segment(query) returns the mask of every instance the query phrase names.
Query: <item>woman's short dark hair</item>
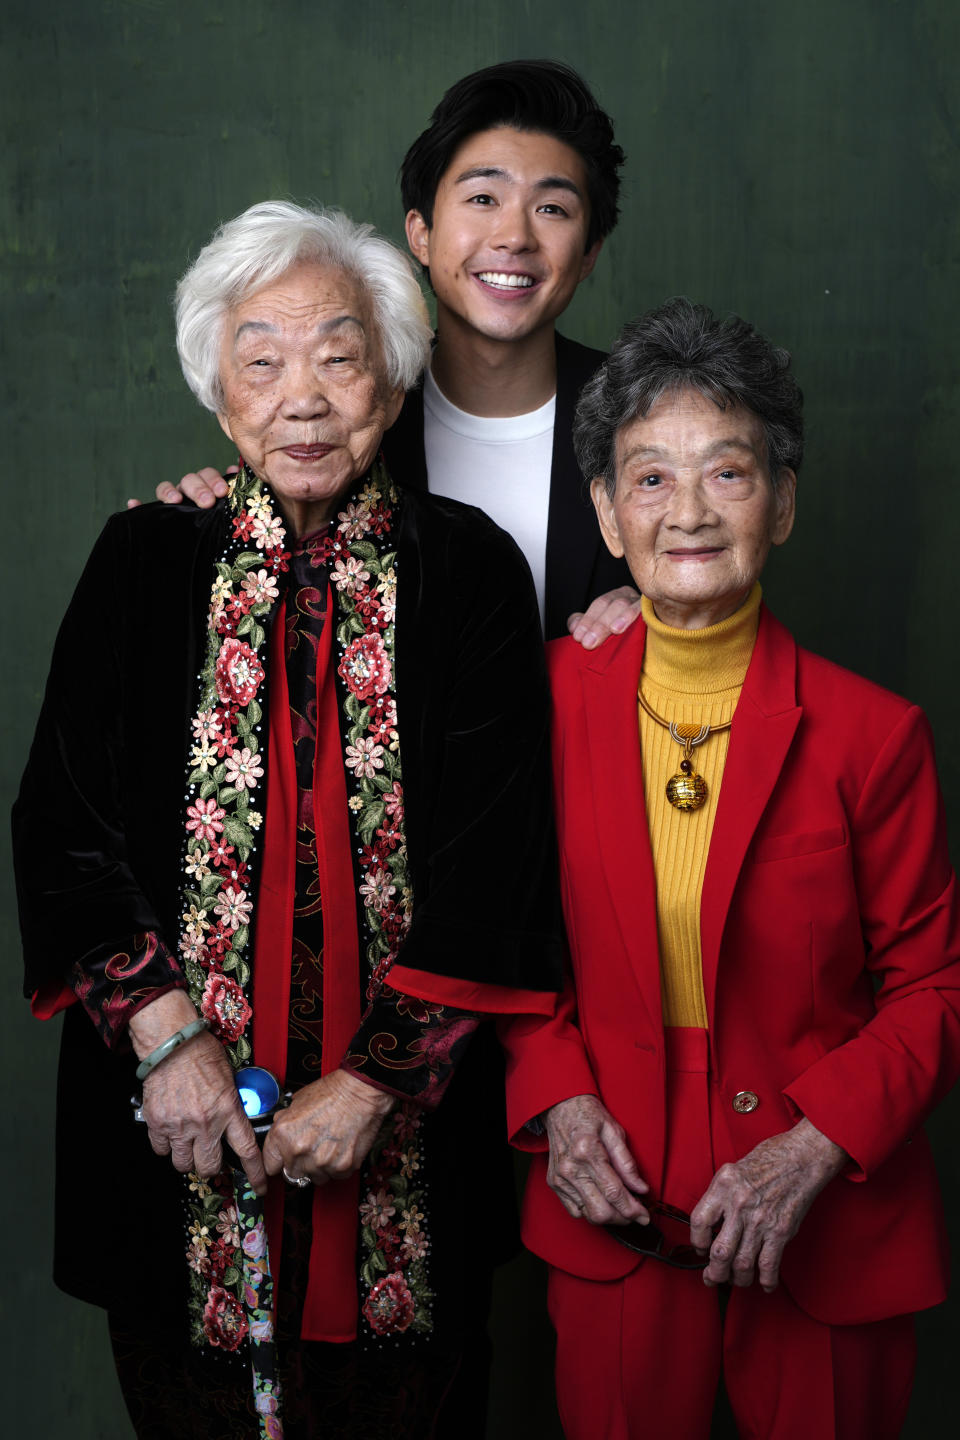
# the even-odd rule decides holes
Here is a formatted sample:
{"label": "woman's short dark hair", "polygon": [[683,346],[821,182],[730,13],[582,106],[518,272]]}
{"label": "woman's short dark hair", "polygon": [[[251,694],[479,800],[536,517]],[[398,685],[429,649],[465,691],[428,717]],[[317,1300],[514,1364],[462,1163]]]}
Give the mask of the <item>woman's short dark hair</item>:
{"label": "woman's short dark hair", "polygon": [[521,60],[492,65],[464,77],[447,90],[434,111],[428,128],[412,143],[399,170],[404,210],[417,210],[430,228],[438,185],[461,144],[472,135],[500,126],[550,135],[574,149],[584,163],[587,172],[590,219],[586,248],[612,231],[618,217],[619,168],[624,162],[623,150],[615,143],[611,119],[599,106],[583,79],[570,66],[550,60]]}
{"label": "woman's short dark hair", "polygon": [[802,391],[790,370],[790,353],[773,345],[738,315],[718,320],[710,309],[679,296],[624,325],[606,362],[582,390],[576,413],[573,437],[578,462],[586,479],[602,477],[611,498],[616,487],[615,460],[617,434],[624,425],[644,415],[665,395],[692,388],[713,401],[721,410],[733,405],[754,413],[762,424],[771,479],[775,484],[785,467],[798,472],[803,453]]}

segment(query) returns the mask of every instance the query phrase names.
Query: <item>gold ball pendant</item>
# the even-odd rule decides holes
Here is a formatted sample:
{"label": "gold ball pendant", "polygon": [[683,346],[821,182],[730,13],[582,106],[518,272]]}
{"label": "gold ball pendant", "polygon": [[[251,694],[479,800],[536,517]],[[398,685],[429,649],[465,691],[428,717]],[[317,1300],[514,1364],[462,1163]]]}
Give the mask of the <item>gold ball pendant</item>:
{"label": "gold ball pendant", "polygon": [[702,776],[694,771],[688,774],[677,773],[668,780],[666,787],[666,795],[669,802],[675,808],[685,811],[695,810],[704,804],[707,797],[707,786]]}

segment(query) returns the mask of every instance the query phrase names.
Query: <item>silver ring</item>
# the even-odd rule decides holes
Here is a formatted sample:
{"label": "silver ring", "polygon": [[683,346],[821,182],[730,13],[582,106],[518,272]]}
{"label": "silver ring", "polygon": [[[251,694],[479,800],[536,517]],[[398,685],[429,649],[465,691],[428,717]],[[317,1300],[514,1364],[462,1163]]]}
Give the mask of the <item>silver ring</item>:
{"label": "silver ring", "polygon": [[289,1174],[285,1167],[283,1170],[283,1178],[290,1184],[297,1187],[302,1188],[309,1186],[312,1182],[309,1178],[304,1176],[296,1177]]}

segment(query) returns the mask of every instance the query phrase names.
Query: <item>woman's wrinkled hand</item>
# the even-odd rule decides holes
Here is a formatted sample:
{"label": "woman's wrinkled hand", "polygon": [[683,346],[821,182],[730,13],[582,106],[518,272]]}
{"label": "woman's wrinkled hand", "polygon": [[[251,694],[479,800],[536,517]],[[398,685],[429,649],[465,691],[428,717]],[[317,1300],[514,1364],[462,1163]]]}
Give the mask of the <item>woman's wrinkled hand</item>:
{"label": "woman's wrinkled hand", "polygon": [[[163,1060],[144,1080],[142,1110],[152,1148],[159,1155],[170,1155],[174,1168],[183,1173],[194,1171],[205,1179],[219,1172],[224,1164],[222,1140],[226,1140],[235,1153],[254,1190],[260,1195],[266,1191],[266,1175],[257,1141],[238,1095],[233,1070],[221,1043],[207,1032],[195,1036]],[[196,1019],[196,1010],[182,990],[163,995],[135,1015],[130,1022],[131,1039],[141,1060],[178,1029]]]}
{"label": "woman's wrinkled hand", "polygon": [[626,1143],[624,1130],[594,1095],[580,1095],[559,1103],[545,1112],[543,1118],[550,1144],[547,1181],[573,1218],[584,1218],[593,1224],[625,1224],[638,1220],[644,1224],[650,1216],[636,1197],[646,1193],[649,1187],[640,1175],[633,1157]]}
{"label": "woman's wrinkled hand", "polygon": [[368,1154],[383,1120],[397,1103],[395,1097],[342,1070],[337,1070],[297,1091],[288,1109],[278,1112],[264,1144],[263,1156],[267,1173],[273,1175],[283,1171],[292,1179],[304,1177],[319,1185],[349,1176],[361,1165]]}
{"label": "woman's wrinkled hand", "polygon": [[[691,1242],[710,1256],[703,1280],[709,1287],[730,1281],[737,1286],[749,1286],[756,1277],[764,1291],[771,1292],[778,1285],[780,1264],[786,1244],[794,1236],[816,1196],[842,1170],[849,1156],[804,1118],[791,1130],[764,1140],[738,1162],[721,1166],[691,1214]],[[713,1226],[723,1221],[715,1239],[710,1239]]]}

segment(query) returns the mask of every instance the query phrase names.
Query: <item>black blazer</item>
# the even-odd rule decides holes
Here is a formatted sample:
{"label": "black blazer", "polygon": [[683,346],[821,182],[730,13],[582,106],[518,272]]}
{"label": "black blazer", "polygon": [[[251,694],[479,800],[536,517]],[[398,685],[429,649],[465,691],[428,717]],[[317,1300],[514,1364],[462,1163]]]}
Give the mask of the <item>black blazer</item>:
{"label": "black blazer", "polygon": [[[557,386],[546,553],[546,592],[544,626],[546,640],[567,634],[567,617],[571,612],[584,610],[594,598],[624,584],[633,584],[625,562],[612,557],[603,542],[586,483],[577,465],[572,442],[573,416],[580,391],[606,357],[604,353],[556,335]],[[427,479],[423,432],[423,400],[421,388],[408,393],[400,417],[384,438],[384,451],[390,473],[410,488],[426,489]]]}

